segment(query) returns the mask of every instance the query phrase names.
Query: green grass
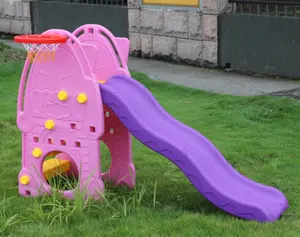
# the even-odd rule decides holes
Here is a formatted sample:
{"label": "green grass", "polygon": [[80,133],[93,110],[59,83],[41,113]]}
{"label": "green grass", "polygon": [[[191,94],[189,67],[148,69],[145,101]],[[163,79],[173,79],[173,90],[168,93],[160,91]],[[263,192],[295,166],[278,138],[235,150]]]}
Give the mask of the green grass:
{"label": "green grass", "polygon": [[[299,176],[300,164],[299,144],[300,138],[300,104],[292,99],[269,97],[238,97],[214,94],[149,80],[146,75],[132,71],[132,76],[148,87],[155,97],[170,114],[208,137],[218,148],[235,168],[248,177],[264,184],[275,186],[284,192],[289,200],[290,207],[279,221],[271,224],[262,224],[239,219],[222,212],[207,201],[198,193],[179,170],[168,160],[148,149],[137,141],[133,140],[133,156],[137,171],[137,187],[133,190],[107,186],[103,202],[89,200],[85,201],[79,194],[74,201],[62,199],[56,194],[50,197],[32,198],[23,198],[18,195],[17,176],[21,166],[21,135],[15,124],[18,83],[23,63],[24,52],[12,50],[0,44],[0,168],[0,235],[30,237],[41,236],[45,237],[62,236],[74,237],[79,236],[138,236],[173,236],[193,236],[213,237],[217,236],[230,237],[234,236],[245,237],[269,236],[290,237],[299,236],[300,226],[300,180]],[[104,149],[104,162],[107,169],[109,161],[109,152]]]}

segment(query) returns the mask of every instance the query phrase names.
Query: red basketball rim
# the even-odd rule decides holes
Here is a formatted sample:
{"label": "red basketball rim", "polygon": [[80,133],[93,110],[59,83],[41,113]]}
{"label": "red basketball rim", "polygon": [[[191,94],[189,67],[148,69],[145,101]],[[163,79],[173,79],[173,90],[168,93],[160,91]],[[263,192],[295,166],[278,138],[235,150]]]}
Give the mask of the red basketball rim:
{"label": "red basketball rim", "polygon": [[16,43],[39,44],[53,44],[66,43],[67,41],[67,37],[62,35],[49,35],[45,34],[45,35],[38,34],[35,34],[31,35],[22,35],[16,36],[15,35],[14,40]]}

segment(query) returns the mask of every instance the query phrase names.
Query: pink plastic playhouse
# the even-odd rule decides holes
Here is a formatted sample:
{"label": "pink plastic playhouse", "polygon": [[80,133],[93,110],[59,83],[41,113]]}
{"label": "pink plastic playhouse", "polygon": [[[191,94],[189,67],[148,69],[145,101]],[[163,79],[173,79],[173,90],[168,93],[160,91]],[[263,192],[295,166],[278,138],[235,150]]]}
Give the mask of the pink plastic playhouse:
{"label": "pink plastic playhouse", "polygon": [[[44,33],[68,36],[68,41],[60,45],[56,52],[54,61],[48,62],[33,62],[31,66],[29,59],[26,61],[22,75],[19,91],[17,124],[22,133],[23,156],[22,161],[22,170],[19,175],[20,185],[20,195],[35,196],[50,192],[50,187],[43,178],[43,164],[44,158],[51,153],[60,153],[57,158],[70,161],[70,168],[74,167],[74,173],[80,172],[80,186],[85,187],[87,192],[92,195],[103,192],[104,187],[102,179],[107,179],[117,184],[122,183],[134,188],[135,182],[135,169],[132,162],[131,145],[131,137],[128,131],[113,112],[103,104],[99,87],[99,82],[104,83],[114,75],[129,75],[127,64],[129,49],[129,40],[125,38],[116,38],[106,29],[97,25],[87,25],[79,28],[72,34],[62,30],[51,30]],[[105,143],[111,152],[112,162],[110,170],[106,174],[101,174],[100,153],[100,139]],[[74,191],[65,191],[64,195],[71,198]],[[119,52],[118,57],[115,52]]]}
{"label": "pink plastic playhouse", "polygon": [[[196,131],[172,117],[162,108],[149,91],[142,84],[131,78],[127,66],[129,51],[129,39],[115,37],[104,27],[97,25],[85,25],[70,33],[64,30],[49,30],[40,35],[15,37],[16,42],[23,43],[29,53],[22,73],[19,91],[17,111],[17,124],[22,133],[22,169],[19,175],[19,193],[24,196],[37,196],[51,193],[51,188],[47,181],[48,177],[53,177],[59,168],[63,171],[72,173],[80,178],[76,189],[61,191],[66,198],[73,198],[75,190],[80,190],[90,197],[99,198],[104,191],[104,179],[118,185],[125,185],[131,188],[135,187],[136,173],[132,160],[131,145],[131,135],[137,138],[141,143],[164,156],[178,166],[199,192],[211,202],[228,213],[247,219],[261,221],[276,221],[288,207],[288,202],[283,193],[277,189],[257,183],[245,177],[236,171],[209,140]],[[105,173],[101,173],[101,160],[100,139],[106,144],[110,151],[112,160],[110,169]],[[51,155],[52,159],[46,160]]]}

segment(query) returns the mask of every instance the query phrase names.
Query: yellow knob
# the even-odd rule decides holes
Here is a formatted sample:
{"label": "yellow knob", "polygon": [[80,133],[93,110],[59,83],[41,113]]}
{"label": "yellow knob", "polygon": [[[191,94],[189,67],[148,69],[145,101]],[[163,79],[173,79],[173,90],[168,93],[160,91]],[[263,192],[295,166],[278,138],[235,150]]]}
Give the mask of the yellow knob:
{"label": "yellow knob", "polygon": [[82,93],[77,96],[77,101],[82,104],[86,103],[88,98],[87,99],[87,95]]}
{"label": "yellow knob", "polygon": [[38,158],[42,156],[42,150],[39,148],[34,148],[32,152],[33,157]]}
{"label": "yellow knob", "polygon": [[21,180],[19,180],[21,184],[25,185],[29,184],[30,180],[30,179],[27,175],[23,175],[20,179]]}
{"label": "yellow knob", "polygon": [[55,125],[55,122],[52,120],[47,120],[45,123],[45,128],[49,130],[50,130],[54,129]]}
{"label": "yellow knob", "polygon": [[98,80],[99,83],[104,84],[107,82],[103,80]]}
{"label": "yellow knob", "polygon": [[58,99],[62,101],[63,101],[67,100],[68,96],[68,95],[66,91],[60,91],[57,96],[58,96]]}

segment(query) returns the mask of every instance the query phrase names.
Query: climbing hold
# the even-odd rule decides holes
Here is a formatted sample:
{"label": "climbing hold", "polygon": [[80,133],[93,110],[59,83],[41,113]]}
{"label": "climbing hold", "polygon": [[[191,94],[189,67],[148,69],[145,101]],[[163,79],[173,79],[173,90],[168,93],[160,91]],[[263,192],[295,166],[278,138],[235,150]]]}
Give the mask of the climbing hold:
{"label": "climbing hold", "polygon": [[42,156],[42,150],[39,148],[34,148],[32,152],[33,157],[38,158]]}
{"label": "climbing hold", "polygon": [[68,95],[66,91],[60,91],[57,96],[58,96],[58,99],[62,101],[63,101],[67,100],[68,96]]}
{"label": "climbing hold", "polygon": [[49,130],[50,130],[54,129],[55,125],[55,122],[52,120],[47,120],[45,123],[45,128]]}
{"label": "climbing hold", "polygon": [[82,104],[86,103],[87,99],[87,95],[82,93],[80,93],[77,97],[77,101]]}
{"label": "climbing hold", "polygon": [[30,181],[30,179],[27,175],[23,175],[19,180],[21,184],[26,185],[28,185]]}

